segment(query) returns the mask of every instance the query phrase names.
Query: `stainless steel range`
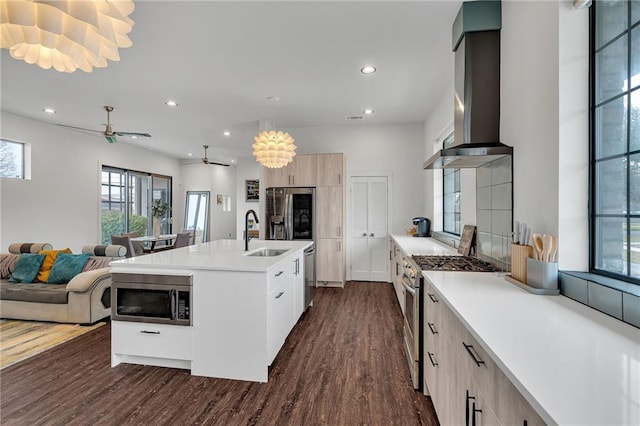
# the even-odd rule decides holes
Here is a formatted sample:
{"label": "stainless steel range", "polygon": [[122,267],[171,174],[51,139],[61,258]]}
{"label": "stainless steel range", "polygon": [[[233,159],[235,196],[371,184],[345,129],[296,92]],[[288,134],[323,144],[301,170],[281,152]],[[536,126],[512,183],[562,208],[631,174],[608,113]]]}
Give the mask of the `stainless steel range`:
{"label": "stainless steel range", "polygon": [[406,352],[414,388],[422,391],[423,377],[423,369],[422,365],[423,353],[423,330],[424,306],[422,297],[423,281],[421,270],[492,272],[499,271],[493,265],[470,256],[440,255],[415,255],[404,258],[402,263],[403,267],[402,282],[405,292],[405,303],[403,332]]}
{"label": "stainless steel range", "polygon": [[423,270],[457,271],[484,272],[497,272],[499,270],[489,263],[470,256],[440,255],[413,255],[412,260]]}

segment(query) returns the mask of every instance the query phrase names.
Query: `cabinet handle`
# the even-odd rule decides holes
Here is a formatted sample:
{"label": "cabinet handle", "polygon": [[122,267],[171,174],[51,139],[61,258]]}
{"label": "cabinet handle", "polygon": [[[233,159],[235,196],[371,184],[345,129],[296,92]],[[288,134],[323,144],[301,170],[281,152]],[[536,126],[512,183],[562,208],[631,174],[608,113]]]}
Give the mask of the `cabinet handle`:
{"label": "cabinet handle", "polygon": [[430,361],[434,367],[438,366],[438,363],[434,361],[434,354],[429,352],[428,351],[428,356],[430,360]]}
{"label": "cabinet handle", "polygon": [[275,297],[275,299],[279,299],[284,293],[285,292],[279,292]]}
{"label": "cabinet handle", "polygon": [[291,177],[292,185],[295,185],[295,175],[292,175]]}
{"label": "cabinet handle", "polygon": [[338,183],[339,185],[342,184],[341,177],[341,173],[338,173]]}
{"label": "cabinet handle", "polygon": [[160,333],[160,331],[153,331],[145,330],[141,330],[140,333],[147,334],[152,334],[159,335]]}
{"label": "cabinet handle", "polygon": [[341,241],[338,241],[338,250],[340,253],[342,249],[341,246]]}
{"label": "cabinet handle", "polygon": [[433,303],[438,303],[438,299],[436,298],[434,294],[430,293],[428,295],[430,299],[431,299]]}
{"label": "cabinet handle", "polygon": [[472,345],[467,345],[466,343],[462,342],[465,348],[470,356],[479,368],[481,364],[485,364],[485,363],[477,354],[475,350]]}
{"label": "cabinet handle", "polygon": [[465,424],[466,426],[470,426],[470,400],[474,400],[475,402],[475,397],[470,396],[469,391],[467,388],[466,393],[465,414]]}
{"label": "cabinet handle", "polygon": [[472,421],[472,425],[470,426],[476,426],[476,414],[478,413],[482,413],[482,410],[480,409],[476,409],[476,402],[473,402],[472,407],[473,412]]}
{"label": "cabinet handle", "polygon": [[370,237],[374,237],[374,233],[372,233],[371,232]]}
{"label": "cabinet handle", "polygon": [[339,225],[337,228],[337,236],[339,236],[340,238],[341,234],[341,228]]}
{"label": "cabinet handle", "polygon": [[438,332],[436,331],[433,323],[429,323],[429,322],[427,323],[430,330],[434,335],[438,334]]}
{"label": "cabinet handle", "polygon": [[275,277],[278,277],[284,273],[284,271],[280,270],[282,271],[279,271],[276,275],[275,273]]}
{"label": "cabinet handle", "polygon": [[367,236],[366,232],[362,234],[362,237],[366,237]]}

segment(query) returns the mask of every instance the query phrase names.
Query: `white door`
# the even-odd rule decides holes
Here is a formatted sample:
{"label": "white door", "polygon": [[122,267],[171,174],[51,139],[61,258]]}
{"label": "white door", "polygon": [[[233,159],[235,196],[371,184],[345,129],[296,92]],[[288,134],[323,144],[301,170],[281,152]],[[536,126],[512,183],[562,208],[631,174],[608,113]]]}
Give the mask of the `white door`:
{"label": "white door", "polygon": [[388,182],[386,176],[371,176],[367,177],[352,177],[350,183],[352,205],[351,214],[351,273],[351,280],[372,281],[382,281],[387,282],[389,278],[388,243]]}

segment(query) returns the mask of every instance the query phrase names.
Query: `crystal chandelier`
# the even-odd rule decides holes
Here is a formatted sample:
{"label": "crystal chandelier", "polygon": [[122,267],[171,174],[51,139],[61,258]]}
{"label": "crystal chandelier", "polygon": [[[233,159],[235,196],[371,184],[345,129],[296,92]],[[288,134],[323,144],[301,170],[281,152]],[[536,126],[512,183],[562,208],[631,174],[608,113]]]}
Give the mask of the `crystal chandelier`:
{"label": "crystal chandelier", "polygon": [[119,61],[118,48],[130,47],[132,43],[127,34],[131,31],[134,23],[128,16],[134,11],[133,0],[58,0],[54,1],[34,0],[2,0],[0,4],[0,47],[8,49],[12,57],[46,69],[53,68],[61,72],[74,72],[77,68],[90,73],[94,67],[107,67],[107,60]]}
{"label": "crystal chandelier", "polygon": [[[255,138],[255,142],[252,146],[254,155],[259,163],[268,168],[281,168],[290,163],[295,155],[296,146],[292,137],[287,132],[272,130],[265,130],[260,132]],[[278,102],[280,98],[274,97],[267,98],[274,103]]]}

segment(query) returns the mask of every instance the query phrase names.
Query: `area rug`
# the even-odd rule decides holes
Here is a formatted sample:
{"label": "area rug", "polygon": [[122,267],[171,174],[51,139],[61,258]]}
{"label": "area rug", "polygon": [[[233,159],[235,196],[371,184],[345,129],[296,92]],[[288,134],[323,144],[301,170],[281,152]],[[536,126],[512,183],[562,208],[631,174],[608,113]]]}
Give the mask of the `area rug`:
{"label": "area rug", "polygon": [[91,326],[85,326],[74,324],[63,324],[29,321],[7,320],[0,320],[0,370],[8,366],[40,353],[104,325],[104,322],[99,322]]}

